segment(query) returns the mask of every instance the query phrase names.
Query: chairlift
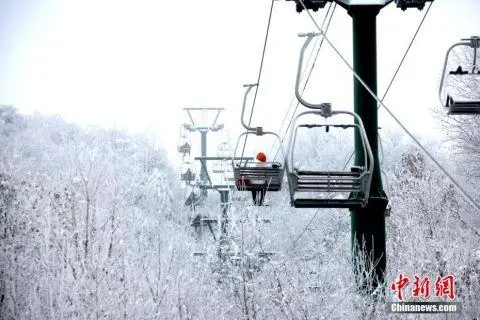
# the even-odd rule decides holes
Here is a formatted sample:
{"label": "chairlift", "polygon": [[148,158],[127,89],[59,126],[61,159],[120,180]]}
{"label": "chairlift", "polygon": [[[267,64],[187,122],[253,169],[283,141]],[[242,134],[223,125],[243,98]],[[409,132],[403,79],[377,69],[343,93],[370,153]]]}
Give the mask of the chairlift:
{"label": "chairlift", "polygon": [[258,84],[252,84],[243,86],[247,88],[244,98],[242,111],[241,122],[246,131],[239,135],[234,152],[234,157],[232,160],[232,164],[236,188],[240,191],[277,191],[281,190],[285,167],[281,162],[272,161],[259,164],[254,162],[251,158],[247,159],[247,158],[236,161],[235,158],[241,140],[248,135],[262,136],[267,135],[272,135],[278,140],[283,156],[285,155],[282,146],[281,138],[275,132],[263,131],[262,127],[253,128],[246,125],[243,118],[244,118],[246,99],[251,89]]}
{"label": "chairlift", "polygon": [[213,219],[205,217],[199,214],[198,215],[197,214],[193,220],[192,219],[191,226],[193,227],[208,226],[212,224],[216,224],[218,223],[217,219]]}
{"label": "chairlift", "polygon": [[191,149],[191,142],[187,134],[186,130],[186,125],[182,125],[181,129],[180,136],[177,148],[178,152],[182,154],[183,156],[190,155]]}
{"label": "chairlift", "polygon": [[187,182],[185,183],[190,184],[195,181],[196,177],[196,175],[194,171],[194,167],[190,162],[186,162],[182,165],[180,177],[182,181]]}
{"label": "chairlift", "polygon": [[219,160],[219,161],[214,163],[212,166],[212,172],[215,173],[224,173],[226,167],[223,161]]}
{"label": "chairlift", "polygon": [[185,201],[185,206],[193,207],[191,208],[194,209],[198,206],[203,204],[205,200],[205,194],[201,192],[200,192],[194,188],[190,193],[186,200]]}
{"label": "chairlift", "polygon": [[189,168],[183,173],[181,173],[181,179],[182,181],[191,182],[195,180],[196,176],[196,174]]}
{"label": "chairlift", "polygon": [[220,143],[217,149],[217,156],[222,157],[231,157],[232,153],[231,147],[229,143],[224,141]]}
{"label": "chairlift", "polygon": [[318,9],[324,8],[327,2],[327,0],[303,0],[303,4],[298,0],[286,0],[289,1],[295,1],[296,5],[296,11],[300,13],[300,12],[304,10],[304,9],[303,5],[305,5],[305,7],[309,10],[318,11]]}
{"label": "chairlift", "polygon": [[214,227],[218,225],[218,221],[219,220],[210,218],[201,214],[197,214],[193,219],[191,223],[191,227],[195,229],[194,230],[200,237],[203,233],[204,229],[208,230],[212,236],[214,241],[216,241],[215,230],[214,232]]}
{"label": "chairlift", "polygon": [[[291,205],[297,208],[347,208],[351,209],[366,206],[368,199],[372,177],[374,161],[373,154],[361,119],[356,113],[348,111],[332,111],[330,103],[313,104],[306,101],[301,97],[299,86],[303,60],[305,50],[313,38],[318,35],[317,33],[299,34],[300,37],[308,37],[301,50],[299,61],[295,91],[297,98],[301,104],[312,110],[300,113],[294,120],[291,131],[285,164],[286,168],[290,194]],[[299,128],[317,128],[324,127],[326,132],[332,127],[346,129],[352,128],[358,132],[361,139],[364,163],[358,166],[354,166],[348,171],[334,171],[304,170],[294,167],[294,152]],[[353,117],[354,123],[338,124],[299,123],[299,119],[312,115],[324,118],[330,118],[340,115],[348,115]],[[348,198],[342,197],[345,193],[349,193]]]}
{"label": "chairlift", "polygon": [[178,152],[184,155],[189,154],[190,154],[191,150],[191,146],[189,142],[187,141],[182,142],[184,143],[179,144],[178,148]]}
{"label": "chairlift", "polygon": [[220,162],[220,160],[212,165],[212,173],[217,174],[220,176],[220,180],[224,183],[228,185],[232,184],[235,180],[232,167],[230,164],[225,163],[225,161]]}
{"label": "chairlift", "polygon": [[[478,49],[480,48],[480,36],[473,36],[467,39],[463,39],[449,48],[446,54],[442,75],[439,88],[439,97],[441,104],[445,106],[448,109],[447,114],[452,115],[469,115],[480,114],[480,66],[477,62]],[[473,60],[471,66],[465,67],[459,66],[454,70],[446,72],[449,57],[452,49],[461,46],[471,48],[473,51]],[[463,80],[469,81],[468,85],[463,85],[455,90],[446,91],[445,84],[446,76],[450,79]]]}
{"label": "chairlift", "polygon": [[227,166],[227,158],[231,158],[231,153],[232,151],[230,145],[226,142],[221,142],[218,147],[217,150],[217,157],[223,157],[226,159],[222,160],[218,160],[213,163],[212,167],[212,171],[213,173],[217,173],[226,174],[229,170],[230,172],[232,171],[231,166]]}
{"label": "chairlift", "polygon": [[235,182],[234,172],[232,167],[229,163],[225,162],[224,164],[225,164],[223,176],[223,180],[228,184]]}
{"label": "chairlift", "polygon": [[432,2],[434,0],[395,0],[397,8],[402,8],[400,9],[404,11],[408,8],[417,8],[418,10],[422,10],[424,7],[426,2],[428,1]]}
{"label": "chairlift", "polygon": [[[366,205],[369,193],[373,169],[373,155],[361,119],[355,113],[346,111],[333,111],[329,114],[322,111],[307,111],[298,115],[293,122],[287,154],[287,159],[286,163],[288,183],[289,183],[291,204],[297,208],[348,208],[363,207]],[[324,127],[326,132],[330,128],[353,129],[360,133],[363,149],[363,154],[367,155],[367,159],[362,165],[351,167],[349,171],[341,171],[337,170],[333,171],[305,170],[300,168],[294,167],[294,153],[297,140],[297,133],[300,128],[321,128]],[[304,123],[298,124],[300,119],[310,115],[317,115],[323,117],[333,117],[337,115],[350,115],[358,122],[350,124],[320,124]],[[349,192],[349,197],[345,199],[344,194]]]}

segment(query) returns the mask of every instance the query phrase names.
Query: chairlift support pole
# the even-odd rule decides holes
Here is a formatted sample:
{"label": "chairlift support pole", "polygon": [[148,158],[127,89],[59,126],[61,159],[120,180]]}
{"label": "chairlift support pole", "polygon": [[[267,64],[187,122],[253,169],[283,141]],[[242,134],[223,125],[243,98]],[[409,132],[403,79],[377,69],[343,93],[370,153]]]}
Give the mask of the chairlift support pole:
{"label": "chairlift support pole", "polygon": [[220,257],[224,257],[224,254],[227,249],[226,246],[228,245],[227,240],[228,215],[229,203],[229,189],[225,189],[227,190],[219,190],[221,201],[220,200],[221,212],[222,212],[220,220],[220,229],[221,235],[220,233],[219,248],[219,253]]}
{"label": "chairlift support pole", "polygon": [[254,159],[251,157],[244,158],[240,157],[215,157],[199,156],[194,159],[200,161],[202,167],[205,171],[205,178],[206,183],[199,186],[203,191],[207,192],[207,190],[215,190],[219,192],[220,196],[220,206],[221,210],[220,225],[220,232],[218,253],[220,257],[225,258],[225,253],[227,249],[228,242],[227,241],[228,217],[228,213],[230,206],[229,199],[229,195],[231,186],[227,184],[223,185],[217,185],[213,184],[208,173],[207,168],[207,161],[216,161],[239,160],[243,159],[252,160]]}
{"label": "chairlift support pole", "polygon": [[[201,157],[206,157],[207,155],[207,132],[209,131],[200,131],[201,137]],[[203,184],[206,184],[207,182],[207,178],[206,165],[202,164],[201,167],[200,175],[200,179]]]}
{"label": "chairlift support pole", "polygon": [[[359,256],[360,252],[365,257],[373,258],[374,267],[373,274],[373,289],[385,284],[386,257],[385,211],[388,204],[388,199],[383,189],[380,164],[378,154],[378,113],[377,102],[358,80],[354,77],[354,109],[363,121],[374,157],[374,167],[369,199],[366,207],[352,210],[351,215],[351,236],[354,265],[357,277],[357,281],[362,279],[359,263]],[[353,41],[353,69],[372,91],[377,95],[377,67],[376,36],[376,17],[382,8],[394,1],[393,0],[377,1],[378,5],[366,4],[347,5],[355,1],[333,0],[347,10],[352,19]],[[434,0],[395,0],[397,7],[405,10],[409,8],[416,8],[420,10],[424,8],[425,2]],[[363,151],[358,133],[355,133],[355,164],[361,163]],[[364,284],[356,282],[360,287],[364,287]]]}
{"label": "chairlift support pole", "polygon": [[[363,278],[360,262],[360,255],[373,259],[374,266],[373,275],[373,289],[385,284],[386,256],[385,210],[388,204],[388,200],[382,186],[380,163],[378,155],[378,123],[377,102],[358,80],[354,77],[354,110],[362,119],[374,158],[374,166],[369,198],[366,207],[353,209],[351,213],[351,237],[354,266],[357,277],[357,284],[362,288],[364,287]],[[376,17],[382,6],[351,6],[347,11],[352,18],[353,36],[353,66],[354,70],[373,92],[377,94],[377,63],[376,40]],[[358,165],[364,163],[364,155],[362,143],[359,133],[355,131],[355,155],[354,164]]]}

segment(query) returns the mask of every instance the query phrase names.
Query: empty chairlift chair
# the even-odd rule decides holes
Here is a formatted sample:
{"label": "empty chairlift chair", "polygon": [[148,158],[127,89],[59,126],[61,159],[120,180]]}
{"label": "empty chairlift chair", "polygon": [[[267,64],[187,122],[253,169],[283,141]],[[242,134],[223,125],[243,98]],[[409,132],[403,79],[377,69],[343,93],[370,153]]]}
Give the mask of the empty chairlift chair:
{"label": "empty chairlift chair", "polygon": [[[356,114],[346,111],[332,111],[330,115],[324,111],[307,111],[300,114],[296,117],[292,127],[286,162],[287,175],[290,191],[290,195],[291,205],[297,208],[348,208],[363,207],[366,205],[369,193],[373,168],[373,155],[361,120]],[[328,128],[356,129],[362,140],[364,164],[351,167],[348,171],[334,170],[330,171],[326,170],[314,170],[310,169],[306,170],[295,166],[295,148],[298,136],[297,133],[300,128],[317,128],[325,127],[327,132]],[[351,115],[353,119],[357,120],[357,123],[345,124],[325,124],[299,123],[302,118],[309,115],[318,115],[324,117],[329,117],[343,114]]]}
{"label": "empty chairlift chair", "polygon": [[[308,33],[298,35],[307,38],[301,50],[297,72],[295,91],[296,96],[300,103],[311,110],[300,113],[295,119],[292,125],[285,163],[290,194],[291,205],[297,208],[353,208],[366,206],[369,195],[374,163],[373,154],[361,118],[355,113],[348,111],[332,111],[330,103],[312,104],[302,98],[299,88],[303,61],[305,51],[311,41],[319,33]],[[352,167],[349,171],[304,170],[294,167],[294,159],[295,147],[297,140],[297,133],[299,128],[313,128],[326,126],[337,127],[346,129],[351,128],[355,129],[362,143],[364,164]],[[325,118],[341,115],[350,115],[354,121],[344,124],[299,123],[302,118],[313,115]],[[348,193],[348,197],[343,196]]]}
{"label": "empty chairlift chair", "polygon": [[227,159],[229,160],[231,157],[231,153],[232,151],[229,144],[226,142],[221,142],[218,147],[217,150],[217,157],[222,157],[226,159],[222,160],[217,160],[213,163],[212,168],[212,172],[214,173],[218,173],[225,174],[229,168],[231,172],[231,168],[227,163]]}
{"label": "empty chairlift chair", "polygon": [[[277,191],[281,190],[285,169],[283,163],[274,161],[268,161],[261,164],[257,163],[256,164],[252,158],[242,158],[239,160],[232,160],[232,164],[236,186],[237,190],[244,191]],[[247,135],[252,135],[259,136],[270,135],[274,136],[278,142],[283,155],[284,155],[280,138],[277,134],[273,132],[263,131],[262,127],[253,128],[246,125],[243,120],[247,95],[254,86],[256,85],[245,85],[247,88],[244,98],[241,121],[246,130],[239,137],[234,152],[234,156],[236,156],[242,138],[246,138]]]}
{"label": "empty chairlift chair", "polygon": [[[439,97],[441,104],[445,106],[449,115],[469,115],[480,114],[480,63],[477,62],[479,53],[480,43],[480,37],[474,36],[468,39],[462,39],[462,41],[451,46],[446,54],[442,75],[439,88]],[[472,65],[455,66],[455,69],[447,72],[448,61],[452,50],[457,47],[466,47],[472,49]],[[456,82],[456,86],[446,86],[450,82]]]}
{"label": "empty chairlift chair", "polygon": [[217,174],[223,174],[225,172],[226,166],[223,160],[217,160],[217,161],[213,163],[212,168],[212,173]]}
{"label": "empty chairlift chair", "polygon": [[229,185],[233,183],[235,181],[232,167],[230,161],[232,159],[233,151],[229,143],[224,141],[225,142],[221,142],[217,149],[217,157],[222,157],[225,159],[218,161],[215,165],[214,170],[221,171],[223,182]]}

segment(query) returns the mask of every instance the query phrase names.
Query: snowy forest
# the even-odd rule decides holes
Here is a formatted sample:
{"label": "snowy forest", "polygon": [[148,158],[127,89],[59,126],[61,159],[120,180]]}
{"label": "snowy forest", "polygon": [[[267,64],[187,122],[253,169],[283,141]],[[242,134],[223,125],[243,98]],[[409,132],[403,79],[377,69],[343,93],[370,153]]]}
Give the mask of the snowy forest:
{"label": "snowy forest", "polygon": [[[93,127],[85,128],[68,123],[59,117],[36,114],[22,115],[12,106],[2,106],[0,110],[0,306],[0,319],[352,319],[419,318],[413,316],[386,313],[385,302],[393,299],[394,294],[386,287],[386,295],[374,298],[358,291],[351,262],[350,225],[348,210],[334,209],[320,210],[291,208],[287,191],[266,194],[267,207],[250,207],[251,197],[248,193],[233,199],[229,212],[228,236],[231,259],[219,258],[219,228],[194,228],[190,225],[198,212],[206,212],[216,219],[220,214],[219,195],[211,191],[203,207],[194,211],[184,204],[190,189],[181,184],[179,171],[149,137]],[[385,187],[392,209],[386,220],[387,242],[387,287],[396,279],[399,273],[435,277],[452,273],[456,278],[456,300],[462,304],[462,313],[442,315],[442,319],[480,319],[480,215],[459,193],[451,183],[407,138],[397,132],[383,137],[382,161]],[[427,141],[429,147],[478,200],[480,193],[480,117],[452,118],[438,115],[438,121],[446,129],[438,141]],[[316,140],[304,145],[308,154],[315,154],[321,146]],[[364,265],[367,272],[370,264],[366,261]]]}

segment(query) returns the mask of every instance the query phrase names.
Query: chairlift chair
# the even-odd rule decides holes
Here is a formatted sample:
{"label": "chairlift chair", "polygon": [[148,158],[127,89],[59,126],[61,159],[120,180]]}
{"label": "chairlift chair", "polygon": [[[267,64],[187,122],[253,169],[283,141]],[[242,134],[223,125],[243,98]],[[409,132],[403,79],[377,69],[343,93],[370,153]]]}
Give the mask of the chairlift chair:
{"label": "chairlift chair", "polygon": [[183,155],[183,156],[190,155],[191,149],[191,143],[186,131],[186,126],[184,123],[181,128],[180,136],[177,148],[177,151]]}
{"label": "chairlift chair", "polygon": [[230,157],[232,153],[231,147],[229,143],[224,141],[220,143],[217,149],[217,156],[222,157]]}
{"label": "chairlift chair", "polygon": [[[312,110],[303,112],[296,116],[292,125],[285,163],[290,194],[291,205],[297,208],[353,208],[366,206],[369,194],[374,164],[373,154],[361,119],[356,113],[348,111],[332,111],[330,103],[312,104],[303,99],[300,93],[300,79],[304,55],[306,49],[311,41],[319,33],[307,33],[298,35],[307,38],[301,50],[297,72],[295,91],[296,96],[301,104]],[[354,166],[348,171],[335,171],[303,170],[294,167],[294,151],[299,128],[311,128],[327,126],[326,124],[310,123],[297,124],[302,117],[315,115],[327,118],[339,115],[350,115],[355,119],[354,123],[327,125],[346,129],[353,128],[359,133],[363,148],[364,162],[361,166]],[[350,194],[348,198],[340,197],[347,192]]]}
{"label": "chairlift chair", "polygon": [[217,228],[218,223],[217,219],[201,218],[203,219],[198,220],[198,221],[194,219],[191,224],[191,227],[193,227],[195,232],[199,233],[201,235],[205,230],[205,229],[209,231],[215,241],[216,237],[215,233],[214,228]]}
{"label": "chairlift chair", "polygon": [[222,177],[224,183],[233,187],[233,183],[236,181],[234,175],[234,173],[231,165],[226,165],[223,172]]}
{"label": "chairlift chair", "polygon": [[215,173],[220,173],[225,174],[230,166],[227,165],[227,157],[229,158],[231,157],[231,153],[232,151],[230,145],[226,142],[221,142],[218,147],[217,150],[217,157],[225,157],[225,160],[218,160],[213,163],[212,168],[212,172]]}
{"label": "chairlift chair", "polygon": [[220,160],[214,163],[213,162],[212,168],[212,172],[215,173],[224,173],[225,167],[224,162]]}
{"label": "chairlift chair", "polygon": [[196,174],[189,168],[183,173],[181,173],[181,180],[187,182],[191,182],[195,180],[196,176]]}
{"label": "chairlift chair", "polygon": [[235,183],[238,191],[258,191],[262,190],[271,191],[279,191],[281,190],[284,173],[285,170],[283,165],[279,162],[266,162],[260,165],[252,161],[242,161],[235,163],[233,168]]}
{"label": "chairlift chair", "polygon": [[185,206],[192,207],[190,208],[194,209],[198,206],[203,204],[206,198],[205,199],[205,194],[201,192],[198,192],[198,189],[196,190],[194,185],[194,189],[192,189],[189,195],[185,201]]}
{"label": "chairlift chair", "polygon": [[238,147],[242,139],[248,135],[262,136],[267,135],[271,135],[275,136],[279,143],[280,148],[284,157],[281,139],[275,132],[263,131],[263,127],[257,127],[255,128],[247,126],[243,120],[247,96],[251,89],[257,85],[255,84],[251,85],[245,85],[247,88],[244,98],[241,120],[241,122],[246,131],[239,135],[234,152],[234,157],[232,160],[232,164],[236,188],[240,191],[277,191],[281,190],[285,169],[284,165],[280,162],[272,161],[260,164],[256,163],[252,160],[244,160],[236,161],[234,160],[237,154]]}
{"label": "chairlift chair", "polygon": [[[358,122],[351,124],[297,124],[301,118],[310,115],[317,115],[323,117],[328,116],[322,111],[307,111],[298,115],[293,122],[287,154],[286,166],[287,170],[287,175],[290,191],[291,204],[296,208],[348,208],[363,207],[367,204],[373,169],[373,155],[362,123],[360,117],[352,112],[346,111],[332,111],[328,117],[339,115],[351,115]],[[305,170],[294,167],[294,154],[298,130],[301,128],[319,128],[321,127],[332,127],[346,129],[352,128],[358,131],[362,140],[363,152],[367,160],[360,166],[354,166],[348,171],[331,171]],[[347,192],[351,195],[347,198],[341,197]]]}
{"label": "chairlift chair", "polygon": [[[318,11],[318,9],[324,8],[327,2],[327,0],[303,0],[303,3],[308,10]],[[289,1],[295,1],[296,5],[296,11],[300,13],[300,12],[304,10],[304,8],[302,4],[299,0],[286,0]]]}
{"label": "chairlift chair", "polygon": [[180,177],[182,182],[183,181],[187,183],[185,184],[190,184],[195,181],[196,177],[196,174],[194,170],[195,170],[193,164],[189,162],[184,162],[181,168],[181,172]]}
{"label": "chairlift chair", "polygon": [[191,227],[194,227],[196,232],[201,231],[200,228],[204,227],[208,227],[209,230],[212,234],[215,239],[215,236],[212,225],[217,224],[219,224],[218,223],[217,219],[208,218],[203,216],[199,214],[197,214],[191,223]]}
{"label": "chairlift chair", "polygon": [[422,10],[424,7],[426,2],[428,1],[432,2],[434,0],[395,0],[396,4],[396,6],[402,10],[406,10],[408,8],[416,8],[420,10]]}
{"label": "chairlift chair", "polygon": [[[480,48],[480,37],[476,36],[473,36],[453,45],[449,48],[446,54],[442,75],[439,88],[439,97],[441,104],[447,108],[447,114],[452,115],[471,115],[480,114],[480,66],[477,62],[478,49]],[[446,72],[449,57],[453,48],[459,47],[460,46],[465,46],[473,49],[473,62],[470,68],[463,69],[460,65],[454,70]],[[471,85],[463,85],[460,89],[465,93],[461,95],[451,91],[444,94],[445,88],[445,81],[446,77],[460,79],[472,80]]]}
{"label": "chairlift chair", "polygon": [[178,148],[178,152],[184,155],[190,154],[191,150],[191,146],[189,142],[187,141],[182,142],[184,143],[179,144]]}

